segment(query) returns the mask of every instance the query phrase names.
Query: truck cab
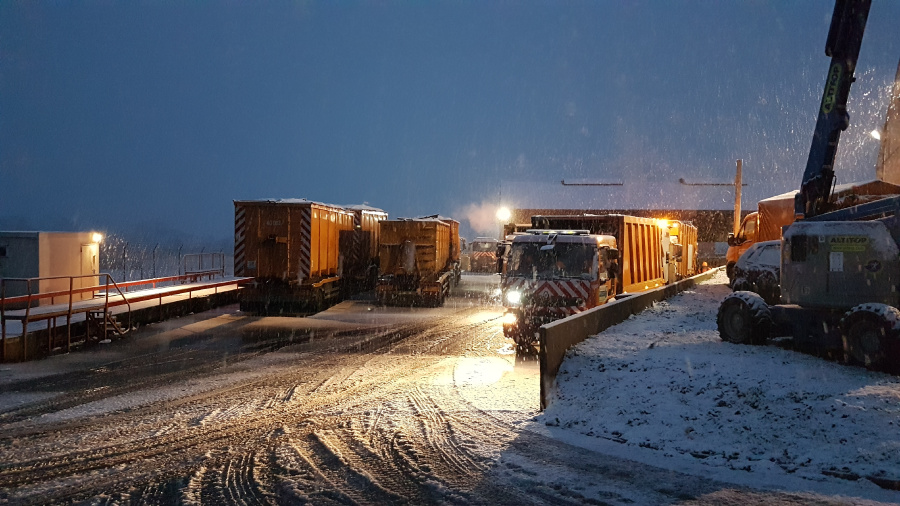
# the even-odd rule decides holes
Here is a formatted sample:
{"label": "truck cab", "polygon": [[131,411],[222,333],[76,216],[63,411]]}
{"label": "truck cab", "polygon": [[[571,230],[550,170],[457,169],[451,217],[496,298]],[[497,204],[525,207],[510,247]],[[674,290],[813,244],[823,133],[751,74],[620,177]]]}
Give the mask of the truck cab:
{"label": "truck cab", "polygon": [[752,245],[758,242],[759,216],[759,212],[753,212],[744,217],[737,234],[729,233],[727,239],[727,243],[729,247],[726,254],[726,273],[729,279],[732,280],[734,267],[736,263],[743,253],[747,251]]}
{"label": "truck cab", "polygon": [[504,335],[514,340],[519,348],[526,348],[537,342],[537,331],[541,325],[604,304],[614,297],[618,254],[614,237],[606,235],[594,235],[585,230],[532,230],[528,234],[518,235],[513,238],[510,246],[507,269],[501,284],[502,299],[507,311],[503,318]]}
{"label": "truck cab", "polygon": [[488,272],[493,273],[498,271],[497,250],[499,241],[491,237],[476,237],[472,242],[470,246],[470,270],[473,272]]}

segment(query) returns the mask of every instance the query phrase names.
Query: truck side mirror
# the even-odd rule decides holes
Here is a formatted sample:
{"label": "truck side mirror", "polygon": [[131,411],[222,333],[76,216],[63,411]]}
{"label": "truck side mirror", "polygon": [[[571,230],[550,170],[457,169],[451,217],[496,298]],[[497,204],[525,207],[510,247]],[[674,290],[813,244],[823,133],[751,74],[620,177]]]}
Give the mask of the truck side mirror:
{"label": "truck side mirror", "polygon": [[607,256],[608,260],[615,260],[619,259],[619,253],[617,249],[615,248],[609,248],[607,252]]}

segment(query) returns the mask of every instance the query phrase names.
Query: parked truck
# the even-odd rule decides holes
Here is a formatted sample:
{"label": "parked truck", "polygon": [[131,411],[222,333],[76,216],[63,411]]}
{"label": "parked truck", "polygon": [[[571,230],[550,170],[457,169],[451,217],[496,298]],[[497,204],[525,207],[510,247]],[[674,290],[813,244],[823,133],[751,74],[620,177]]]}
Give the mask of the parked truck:
{"label": "parked truck", "polygon": [[[240,306],[242,311],[263,315],[294,315],[318,312],[338,301],[348,292],[344,272],[362,272],[374,260],[371,243],[378,240],[372,237],[373,230],[377,231],[377,222],[386,217],[382,211],[373,209],[353,211],[340,206],[301,199],[282,199],[278,200],[251,200],[235,201],[235,275],[256,278],[242,291]],[[370,246],[355,257],[341,247],[341,243],[352,244],[351,236],[358,233],[367,238]],[[356,219],[362,220],[357,228]]]}
{"label": "parked truck", "polygon": [[796,191],[787,193],[762,200],[758,202],[757,210],[744,217],[737,233],[729,233],[727,239],[728,249],[726,253],[726,273],[730,281],[733,279],[734,267],[740,257],[755,243],[782,238],[782,227],[788,225],[794,221],[794,197]]}
{"label": "parked truck", "polygon": [[504,335],[514,340],[520,349],[527,349],[535,344],[539,327],[546,323],[604,304],[615,297],[622,297],[652,289],[697,272],[697,229],[690,224],[622,215],[571,215],[567,216],[533,216],[531,231],[512,235],[506,269],[501,282],[501,296],[507,311],[503,319]]}
{"label": "parked truck", "polygon": [[498,269],[497,253],[499,241],[491,237],[476,237],[472,242],[470,246],[470,272],[480,272],[495,273]]}
{"label": "parked truck", "polygon": [[458,284],[460,276],[460,244],[457,221],[435,215],[426,217],[411,219],[385,220],[380,222],[380,271],[376,286],[376,299],[381,304],[441,306],[453,285]]}

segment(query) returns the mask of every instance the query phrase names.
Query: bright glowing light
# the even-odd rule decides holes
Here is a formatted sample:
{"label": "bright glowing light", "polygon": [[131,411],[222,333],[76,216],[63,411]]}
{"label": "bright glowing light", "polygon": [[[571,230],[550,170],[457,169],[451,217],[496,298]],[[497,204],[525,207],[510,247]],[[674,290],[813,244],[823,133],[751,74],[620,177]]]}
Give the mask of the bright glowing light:
{"label": "bright glowing light", "polygon": [[93,243],[100,243],[103,239],[103,235],[100,233],[94,232],[91,237]]}
{"label": "bright glowing light", "polygon": [[881,140],[881,133],[876,129],[875,129],[870,132],[870,135],[877,140]]}
{"label": "bright glowing light", "polygon": [[453,380],[456,385],[463,385],[477,387],[482,387],[494,384],[501,380],[506,373],[512,372],[513,366],[507,361],[500,358],[464,358],[459,360],[454,370]]}
{"label": "bright glowing light", "polygon": [[496,215],[497,219],[504,223],[508,221],[511,217],[511,213],[509,209],[505,207],[500,207],[497,211]]}
{"label": "bright glowing light", "polygon": [[507,292],[506,297],[507,302],[513,305],[518,305],[521,301],[521,292],[515,290]]}
{"label": "bright glowing light", "polygon": [[517,319],[515,313],[508,313],[504,314],[501,320],[502,324],[512,324],[516,323]]}
{"label": "bright glowing light", "polygon": [[662,219],[657,219],[656,222],[657,226],[658,226],[661,228],[667,228],[668,226],[668,220]]}

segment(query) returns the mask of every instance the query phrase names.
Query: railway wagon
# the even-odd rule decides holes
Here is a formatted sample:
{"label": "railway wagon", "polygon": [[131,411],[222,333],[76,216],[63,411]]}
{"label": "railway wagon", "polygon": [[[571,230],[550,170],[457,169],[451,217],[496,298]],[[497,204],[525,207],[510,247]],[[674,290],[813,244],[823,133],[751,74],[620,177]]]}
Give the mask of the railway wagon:
{"label": "railway wagon", "polygon": [[235,201],[235,275],[257,278],[242,292],[240,310],[262,315],[287,315],[306,314],[319,311],[340,300],[342,260],[339,245],[341,232],[354,230],[354,213],[340,206],[300,199],[282,199],[278,200],[249,200]]}
{"label": "railway wagon", "polygon": [[441,305],[451,289],[459,280],[460,243],[458,233],[458,221],[437,216],[410,219],[386,220],[380,222],[380,236],[379,275],[376,287],[376,298],[381,304]]}
{"label": "railway wagon", "polygon": [[366,205],[351,205],[343,207],[353,213],[353,230],[341,230],[339,249],[341,254],[343,279],[342,288],[345,297],[374,289],[378,273],[379,237],[380,231],[379,222],[388,218],[388,214],[383,210]]}

